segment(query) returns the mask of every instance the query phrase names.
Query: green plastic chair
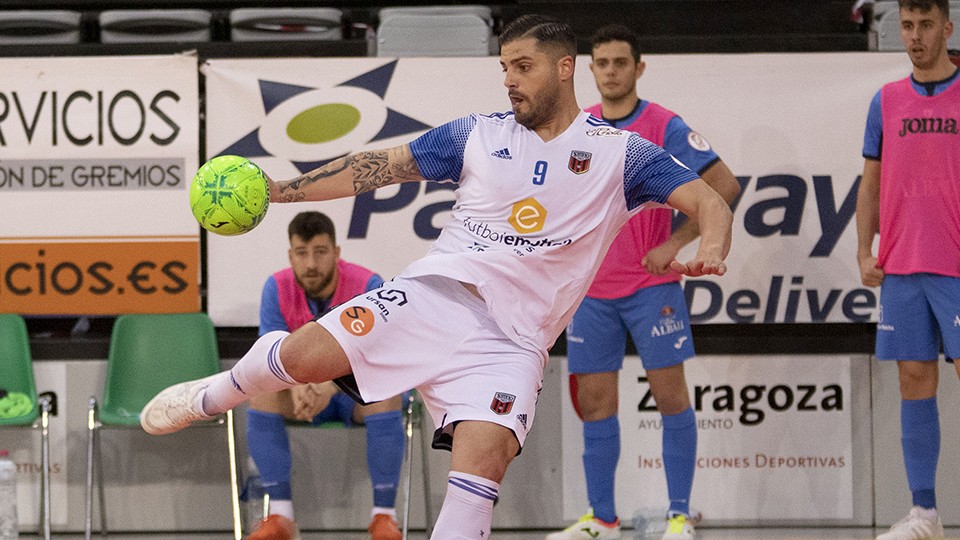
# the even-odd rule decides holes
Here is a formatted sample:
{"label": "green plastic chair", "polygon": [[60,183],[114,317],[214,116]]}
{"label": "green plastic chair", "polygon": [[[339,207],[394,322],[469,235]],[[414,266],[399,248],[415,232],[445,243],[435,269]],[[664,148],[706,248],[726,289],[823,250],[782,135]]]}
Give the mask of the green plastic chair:
{"label": "green plastic chair", "polygon": [[52,407],[51,399],[46,395],[38,398],[32,366],[32,357],[26,325],[23,317],[18,314],[0,314],[0,387],[10,392],[15,392],[27,395],[32,406],[21,415],[0,418],[0,428],[27,427],[31,429],[41,429],[41,485],[40,526],[42,535],[46,540],[50,540],[51,530],[50,507],[50,487],[49,418]]}
{"label": "green plastic chair", "polygon": [[[135,314],[121,315],[116,320],[112,330],[102,405],[98,406],[96,398],[89,399],[88,420],[86,494],[86,539],[91,538],[93,515],[93,488],[95,471],[98,488],[101,534],[106,535],[106,518],[99,430],[105,426],[140,428],[139,414],[149,400],[165,388],[178,383],[206,377],[220,371],[220,359],[214,327],[206,313],[187,313],[183,314]],[[224,416],[204,425],[225,425],[227,429],[227,441],[230,464],[230,480],[235,540],[241,540],[241,528],[236,453],[236,440],[232,411],[228,411]]]}

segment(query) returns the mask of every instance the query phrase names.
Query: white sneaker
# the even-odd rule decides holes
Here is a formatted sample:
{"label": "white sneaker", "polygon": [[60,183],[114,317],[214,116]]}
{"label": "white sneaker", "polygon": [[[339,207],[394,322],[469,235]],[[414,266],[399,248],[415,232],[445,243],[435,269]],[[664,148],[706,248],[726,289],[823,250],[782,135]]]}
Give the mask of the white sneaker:
{"label": "white sneaker", "polygon": [[696,537],[694,526],[695,521],[691,520],[685,514],[678,514],[668,519],[666,533],[662,536],[662,540],[694,540]]}
{"label": "white sneaker", "polygon": [[620,523],[619,519],[612,526],[594,518],[592,510],[579,519],[577,522],[560,532],[552,533],[546,536],[546,540],[618,540],[621,538]]}
{"label": "white sneaker", "polygon": [[206,414],[200,409],[197,397],[200,391],[207,387],[214,378],[222,375],[219,373],[202,379],[189,381],[171,386],[163,390],[148,402],[140,414],[141,425],[146,432],[153,435],[160,435],[172,433],[183,429],[197,421],[208,420],[213,417]]}
{"label": "white sneaker", "polygon": [[944,540],[944,530],[939,515],[934,519],[923,516],[924,510],[919,507],[913,507],[908,515],[892,526],[890,531],[877,537],[877,540]]}

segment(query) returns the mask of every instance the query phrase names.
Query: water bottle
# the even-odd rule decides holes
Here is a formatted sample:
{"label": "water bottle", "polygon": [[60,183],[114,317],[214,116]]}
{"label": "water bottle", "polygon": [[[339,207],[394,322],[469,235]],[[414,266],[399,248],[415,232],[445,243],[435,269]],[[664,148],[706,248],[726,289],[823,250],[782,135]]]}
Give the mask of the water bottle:
{"label": "water bottle", "polygon": [[[632,523],[636,540],[660,540],[667,529],[669,509],[666,507],[651,507],[638,509],[633,516]],[[700,521],[702,517],[701,512],[691,508],[689,521],[694,525]]]}
{"label": "water bottle", "polygon": [[10,459],[8,450],[0,450],[0,540],[18,540],[18,524],[16,506],[16,464]]}
{"label": "water bottle", "polygon": [[248,474],[241,497],[244,502],[245,518],[248,533],[255,530],[259,521],[265,517],[263,505],[264,491],[260,475],[253,460],[249,458],[248,463]]}

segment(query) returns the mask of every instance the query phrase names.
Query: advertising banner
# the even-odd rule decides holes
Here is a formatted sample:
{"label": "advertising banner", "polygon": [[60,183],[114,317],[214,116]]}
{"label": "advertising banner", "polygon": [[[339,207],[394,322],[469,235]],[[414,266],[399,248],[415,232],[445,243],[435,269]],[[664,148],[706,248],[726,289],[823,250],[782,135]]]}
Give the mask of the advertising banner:
{"label": "advertising banner", "polygon": [[[697,421],[698,451],[691,503],[711,523],[792,520],[801,521],[848,520],[853,518],[851,379],[851,358],[834,356],[754,356],[701,356],[684,364]],[[662,423],[638,357],[628,357],[619,378],[619,417],[621,429],[621,453],[616,476],[616,504],[622,517],[628,519],[643,508],[667,507],[668,500],[662,453]],[[588,505],[582,464],[583,430],[568,398],[563,399],[563,451],[564,517],[571,520],[583,514]]]}
{"label": "advertising banner", "polygon": [[187,205],[187,188],[199,161],[199,109],[197,59],[189,55],[146,57],[0,58],[0,270],[0,310],[32,315],[55,314],[95,315],[134,312],[199,311],[199,229]]}
{"label": "advertising banner", "polygon": [[[856,262],[855,195],[863,163],[861,148],[868,104],[883,83],[909,75],[910,64],[902,53],[832,53],[826,54],[644,55],[648,67],[639,82],[639,95],[675,111],[713,147],[738,178],[743,191],[735,203],[734,241],[725,277],[689,279],[684,284],[693,323],[861,322],[875,319],[878,291],[861,286]],[[498,57],[485,58],[212,60],[205,65],[207,100],[207,155],[238,154],[251,158],[277,179],[291,178],[347,153],[404,144],[427,130],[473,112],[485,114],[510,110]],[[209,311],[218,325],[256,326],[260,287],[269,274],[287,265],[286,225],[295,213],[307,209],[321,210],[335,219],[343,257],[368,266],[389,278],[425,252],[447,217],[455,197],[450,184],[414,183],[386,188],[357,198],[314,204],[273,205],[259,229],[240,237],[209,237]],[[586,56],[577,58],[576,89],[581,107],[600,101]],[[693,244],[680,257],[691,257]]]}

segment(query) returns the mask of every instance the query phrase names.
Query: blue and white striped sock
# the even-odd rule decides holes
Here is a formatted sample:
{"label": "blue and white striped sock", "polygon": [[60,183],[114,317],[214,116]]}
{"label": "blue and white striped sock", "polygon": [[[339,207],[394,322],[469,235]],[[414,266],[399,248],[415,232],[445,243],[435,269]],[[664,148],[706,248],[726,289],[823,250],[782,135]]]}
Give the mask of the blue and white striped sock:
{"label": "blue and white striped sock", "polygon": [[457,471],[451,471],[448,476],[448,487],[441,511],[434,528],[433,537],[454,540],[473,540],[489,538],[492,520],[492,511],[499,492],[499,484],[488,479]]}
{"label": "blue and white striped sock", "polygon": [[218,377],[211,382],[202,395],[202,407],[204,412],[209,415],[221,414],[256,396],[291,388],[300,384],[286,373],[279,356],[280,345],[289,332],[273,331],[261,336],[250,349],[225,376]]}

